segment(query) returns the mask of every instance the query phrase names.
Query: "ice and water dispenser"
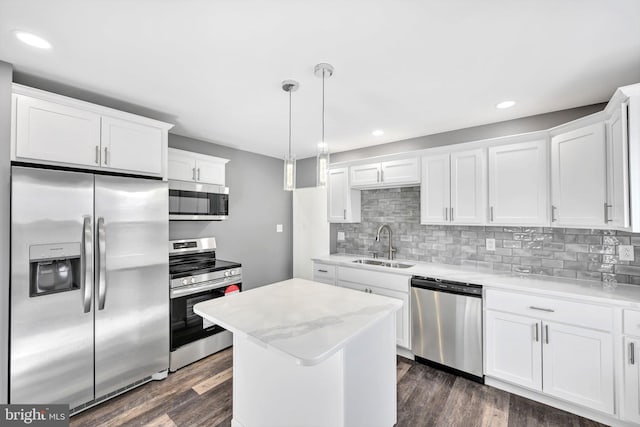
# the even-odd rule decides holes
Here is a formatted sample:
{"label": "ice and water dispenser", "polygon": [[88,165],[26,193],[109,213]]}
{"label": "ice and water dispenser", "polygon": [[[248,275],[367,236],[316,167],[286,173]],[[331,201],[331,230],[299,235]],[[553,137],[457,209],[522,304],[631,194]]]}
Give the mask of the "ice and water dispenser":
{"label": "ice and water dispenser", "polygon": [[81,249],[79,241],[72,243],[66,243],[35,245],[30,246],[29,250],[30,268],[30,296],[32,297],[78,289],[80,288],[81,272]]}

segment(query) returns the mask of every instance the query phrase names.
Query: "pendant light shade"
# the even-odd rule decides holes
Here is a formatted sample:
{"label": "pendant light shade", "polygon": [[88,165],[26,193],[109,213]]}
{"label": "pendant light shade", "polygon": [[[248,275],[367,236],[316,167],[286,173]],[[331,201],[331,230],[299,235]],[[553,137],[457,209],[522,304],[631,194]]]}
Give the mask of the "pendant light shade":
{"label": "pendant light shade", "polygon": [[299,83],[293,80],[286,80],[282,82],[282,89],[289,94],[289,128],[288,151],[284,159],[283,189],[286,191],[293,191],[296,186],[296,163],[295,154],[292,154],[291,150],[292,142],[292,104],[291,93],[297,90],[299,86]]}
{"label": "pendant light shade", "polygon": [[329,152],[328,145],[325,141],[325,80],[333,75],[334,70],[333,66],[327,63],[320,63],[315,66],[314,71],[315,75],[322,78],[322,137],[321,141],[318,145],[317,158],[316,157],[317,175],[317,186],[325,186],[327,182],[329,159]]}

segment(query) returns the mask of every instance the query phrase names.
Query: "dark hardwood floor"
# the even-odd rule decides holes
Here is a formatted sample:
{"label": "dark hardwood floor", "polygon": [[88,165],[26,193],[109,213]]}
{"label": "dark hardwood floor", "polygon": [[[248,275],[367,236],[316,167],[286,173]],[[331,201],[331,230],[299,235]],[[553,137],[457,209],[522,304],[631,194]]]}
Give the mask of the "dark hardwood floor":
{"label": "dark hardwood floor", "polygon": [[[398,427],[447,426],[499,426],[522,427],[545,426],[602,426],[596,422],[505,392],[464,379],[399,357],[397,366],[398,378]],[[71,426],[142,426],[185,427],[200,426],[215,427],[230,426],[232,411],[232,350],[228,349],[202,360],[172,374],[165,381],[151,382],[71,418]]]}

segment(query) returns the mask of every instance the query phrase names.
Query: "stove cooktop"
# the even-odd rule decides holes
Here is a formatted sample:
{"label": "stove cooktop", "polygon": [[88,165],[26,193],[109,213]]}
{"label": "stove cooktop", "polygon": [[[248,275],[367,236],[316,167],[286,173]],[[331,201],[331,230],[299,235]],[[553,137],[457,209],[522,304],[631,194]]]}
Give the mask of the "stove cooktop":
{"label": "stove cooktop", "polygon": [[216,259],[209,257],[198,257],[201,259],[173,263],[170,261],[169,271],[171,280],[172,279],[187,277],[191,276],[241,267],[240,263]]}

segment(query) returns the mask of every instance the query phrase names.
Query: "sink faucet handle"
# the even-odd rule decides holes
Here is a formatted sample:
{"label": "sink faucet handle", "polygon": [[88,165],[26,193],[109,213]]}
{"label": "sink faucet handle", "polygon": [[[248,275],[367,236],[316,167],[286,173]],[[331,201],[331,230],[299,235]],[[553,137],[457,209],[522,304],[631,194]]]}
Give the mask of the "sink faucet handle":
{"label": "sink faucet handle", "polygon": [[394,252],[397,252],[397,249],[391,246],[389,248],[389,260],[393,260],[393,256]]}

